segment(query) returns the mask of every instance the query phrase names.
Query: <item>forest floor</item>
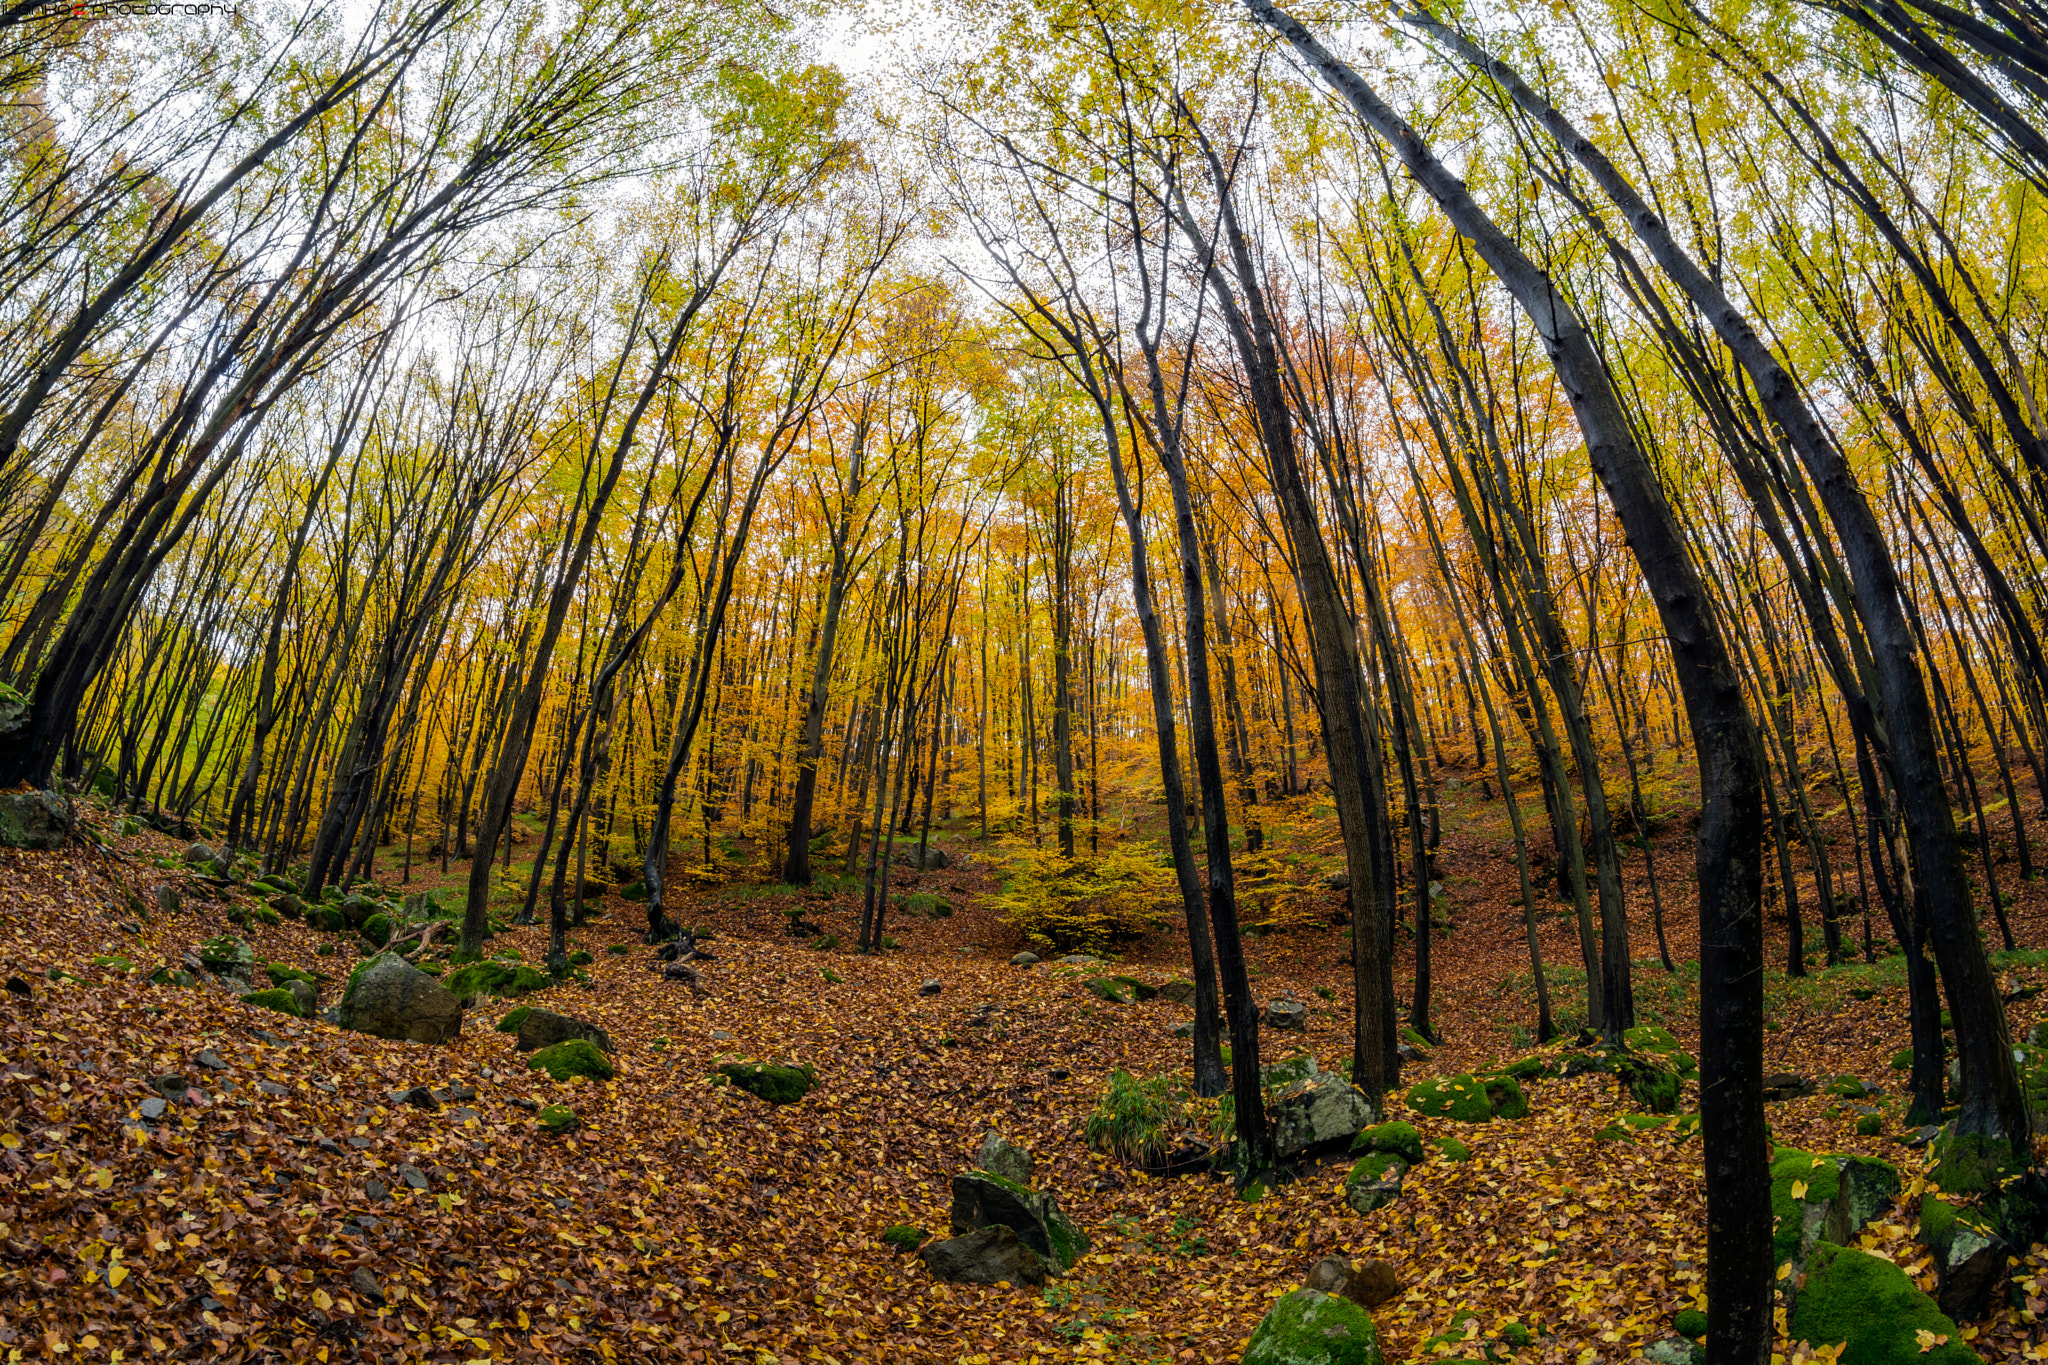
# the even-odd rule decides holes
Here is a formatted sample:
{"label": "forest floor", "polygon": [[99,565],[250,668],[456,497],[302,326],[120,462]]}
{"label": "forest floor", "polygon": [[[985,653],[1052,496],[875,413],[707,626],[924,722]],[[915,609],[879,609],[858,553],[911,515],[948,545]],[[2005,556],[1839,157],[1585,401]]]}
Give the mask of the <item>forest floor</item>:
{"label": "forest floor", "polygon": [[[21,977],[30,994],[0,993],[0,1346],[9,1359],[406,1360],[1101,1361],[1233,1361],[1266,1307],[1327,1253],[1390,1261],[1403,1291],[1374,1312],[1389,1361],[1451,1356],[1558,1362],[1632,1361],[1702,1295],[1704,1234],[1699,1145],[1660,1129],[1619,1143],[1594,1136],[1632,1106],[1605,1075],[1530,1083],[1531,1118],[1473,1126],[1420,1118],[1425,1134],[1461,1137],[1473,1159],[1417,1166],[1396,1203],[1361,1218],[1343,1203],[1344,1163],[1332,1161],[1248,1204],[1217,1178],[1151,1179],[1088,1149],[1081,1132],[1110,1071],[1184,1072],[1180,1005],[1104,1003],[1079,987],[1086,968],[1008,965],[1024,942],[983,899],[994,886],[992,860],[960,832],[941,836],[956,866],[895,881],[952,900],[950,918],[895,918],[896,952],[815,951],[783,930],[793,905],[851,944],[857,894],[821,901],[746,882],[704,887],[680,915],[714,932],[700,997],[651,970],[638,906],[616,900],[572,937],[595,956],[587,989],[568,982],[526,999],[604,1025],[616,1046],[617,1078],[557,1085],[532,1070],[481,1008],[451,1045],[392,1043],[143,978],[229,925],[204,881],[154,864],[183,846],[151,832],[114,840],[114,852],[0,853],[0,975]],[[1533,1010],[1514,868],[1489,805],[1451,793],[1442,863],[1450,926],[1434,943],[1437,1050],[1403,1082],[1486,1067],[1528,1053]],[[1898,958],[1769,981],[1770,1068],[1881,1085],[1884,1136],[1857,1137],[1851,1107],[1823,1095],[1770,1106],[1779,1142],[1896,1161],[1914,1193],[1921,1153],[1900,1144],[1905,1080],[1888,1062],[1908,1037]],[[946,1235],[949,1185],[991,1126],[1037,1154],[1036,1180],[1094,1240],[1088,1257],[1039,1291],[941,1284],[877,1239],[899,1221]],[[1280,858],[1255,896],[1278,891],[1286,930],[1248,941],[1256,995],[1310,1004],[1307,1032],[1263,1034],[1271,1058],[1306,1050],[1331,1067],[1349,1054],[1347,930],[1332,924],[1334,837],[1309,802],[1267,813]],[[2037,1246],[2013,1268],[2023,1302],[1963,1331],[1984,1360],[2048,1359],[2048,1253]],[[1659,966],[1646,908],[1636,926],[1638,1012],[1693,1045],[1697,1003],[1692,974]],[[714,1062],[732,1057],[813,1063],[822,1084],[800,1103],[775,1108],[709,1078]],[[1997,959],[2010,987],[2048,982],[2048,895],[2014,878],[2016,951]],[[249,932],[258,958],[326,974],[328,1001],[355,958],[317,953],[332,937],[290,922]],[[1561,1019],[1584,1007],[1571,925],[1554,917],[1542,931]],[[1118,970],[1157,983],[1185,973],[1177,927],[1123,946]],[[1674,956],[1694,956],[1683,848],[1660,860]],[[1933,1285],[1933,1275],[1901,1212],[1862,1239]],[[135,1117],[160,1073],[185,1074],[193,1097],[151,1125]],[[464,1085],[477,1097],[432,1113],[394,1098],[407,1087]],[[584,1124],[572,1138],[546,1135],[530,1108],[570,1103]],[[2016,1035],[2040,1016],[2047,995],[2011,1007]],[[544,929],[498,937],[538,961]],[[1519,1350],[1500,1340],[1510,1322],[1537,1334]],[[156,910],[158,883],[180,891],[181,910]]]}

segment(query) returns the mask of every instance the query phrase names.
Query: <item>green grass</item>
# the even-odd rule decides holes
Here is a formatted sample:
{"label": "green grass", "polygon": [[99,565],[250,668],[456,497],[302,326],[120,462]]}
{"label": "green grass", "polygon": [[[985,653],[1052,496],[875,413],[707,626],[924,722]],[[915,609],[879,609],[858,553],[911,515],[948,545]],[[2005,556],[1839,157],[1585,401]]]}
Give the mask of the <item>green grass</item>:
{"label": "green grass", "polygon": [[1085,1138],[1092,1149],[1107,1151],[1127,1161],[1140,1162],[1162,1158],[1168,1148],[1167,1135],[1186,1124],[1187,1098],[1174,1078],[1168,1076],[1138,1077],[1120,1069],[1110,1073],[1103,1096],[1085,1124]]}

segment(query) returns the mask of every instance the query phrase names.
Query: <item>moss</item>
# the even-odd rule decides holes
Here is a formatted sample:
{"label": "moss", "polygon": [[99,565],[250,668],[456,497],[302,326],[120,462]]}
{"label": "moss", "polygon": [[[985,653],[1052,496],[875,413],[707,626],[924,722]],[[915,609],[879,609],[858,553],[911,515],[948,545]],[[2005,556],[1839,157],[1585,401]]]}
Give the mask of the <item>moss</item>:
{"label": "moss", "polygon": [[1854,1129],[1858,1135],[1867,1137],[1878,1136],[1882,1131],[1882,1120],[1880,1116],[1875,1114],[1859,1116]]}
{"label": "moss", "polygon": [[[1974,1365],[1978,1357],[1961,1343],[1958,1328],[1895,1264],[1857,1250],[1820,1243],[1809,1262],[1807,1282],[1791,1313],[1790,1337],[1817,1345],[1847,1345],[1840,1358],[1847,1365]],[[1921,1346],[1918,1333],[1948,1339],[1940,1345]]]}
{"label": "moss", "polygon": [[1129,976],[1119,975],[1110,978],[1113,983],[1129,991],[1134,999],[1141,1002],[1151,1000],[1159,994],[1158,987]]}
{"label": "moss", "polygon": [[1478,1077],[1492,1106],[1494,1118],[1510,1120],[1526,1119],[1530,1112],[1528,1102],[1517,1079],[1506,1075],[1495,1074]]}
{"label": "moss", "polygon": [[1350,1149],[1353,1153],[1376,1152],[1391,1152],[1401,1155],[1411,1164],[1419,1164],[1425,1159],[1421,1134],[1412,1124],[1396,1121],[1368,1127],[1356,1135]]}
{"label": "moss", "polygon": [[1445,1078],[1421,1082],[1407,1090],[1406,1100],[1411,1108],[1427,1116],[1448,1118],[1459,1122],[1476,1123],[1490,1121],[1494,1116],[1494,1107],[1486,1087],[1469,1073]]}
{"label": "moss", "polygon": [[533,1006],[519,1006],[506,1013],[495,1026],[495,1031],[506,1033],[517,1033],[526,1018],[532,1011]]}
{"label": "moss", "polygon": [[734,1085],[771,1104],[779,1105],[793,1103],[801,1099],[816,1086],[814,1067],[807,1063],[797,1066],[778,1066],[760,1063],[723,1063],[716,1068],[716,1073],[725,1077]]}
{"label": "moss", "polygon": [[584,1076],[600,1080],[611,1080],[615,1073],[613,1064],[601,1049],[586,1039],[571,1038],[538,1050],[528,1058],[528,1068],[544,1070],[553,1080],[560,1082],[575,1076]]}
{"label": "moss", "polygon": [[315,955],[318,956],[326,957],[335,955],[335,945],[331,942],[322,942],[315,950]]}
{"label": "moss", "polygon": [[837,935],[826,934],[818,937],[810,945],[814,951],[831,951],[836,949],[840,946],[841,940]]}
{"label": "moss", "polygon": [[278,988],[271,988],[248,993],[239,997],[241,1002],[287,1014],[295,1018],[302,1017],[297,1001],[289,990]]}
{"label": "moss", "polygon": [[1840,1173],[1836,1160],[1788,1147],[1777,1149],[1770,1168],[1771,1182],[1770,1193],[1773,1221],[1773,1265],[1782,1264],[1797,1257],[1802,1251],[1806,1205],[1832,1201],[1840,1193]]}
{"label": "moss", "polygon": [[1940,1141],[1935,1148],[1936,1161],[1930,1173],[1943,1192],[1951,1194],[1988,1194],[1996,1192],[2005,1176],[2017,1173],[2024,1165],[2024,1161],[2016,1161],[2010,1143],[1980,1134],[1956,1134]]}
{"label": "moss", "polygon": [[610,956],[628,956],[632,950],[627,944],[611,944],[606,950]]}
{"label": "moss", "polygon": [[1347,1299],[1302,1288],[1284,1296],[1272,1306],[1253,1333],[1241,1359],[1241,1365],[1379,1365],[1382,1359],[1373,1322],[1364,1309]]}
{"label": "moss", "polygon": [[1412,1046],[1425,1052],[1432,1050],[1434,1046],[1428,1039],[1417,1030],[1409,1026],[1405,1026],[1400,1029],[1400,1038]]}
{"label": "moss", "polygon": [[1679,1335],[1696,1340],[1704,1337],[1708,1329],[1708,1318],[1705,1312],[1696,1308],[1688,1308],[1679,1311],[1675,1316],[1672,1324],[1673,1328]]}
{"label": "moss", "polygon": [[499,997],[514,997],[545,988],[551,983],[546,974],[529,966],[498,961],[470,963],[449,974],[444,982],[448,989],[462,997],[489,995]]}
{"label": "moss", "polygon": [[565,1135],[580,1129],[580,1120],[573,1108],[561,1105],[548,1105],[540,1110],[537,1116],[537,1124],[550,1134]]}
{"label": "moss", "polygon": [[1538,1057],[1526,1057],[1512,1061],[1500,1070],[1500,1074],[1510,1076],[1520,1080],[1531,1080],[1539,1078],[1544,1074],[1546,1067],[1544,1060]]}
{"label": "moss", "polygon": [[927,1234],[920,1228],[911,1225],[897,1224],[885,1229],[878,1240],[900,1254],[908,1255],[916,1251],[927,1239]]}
{"label": "moss", "polygon": [[1838,1098],[1861,1099],[1873,1093],[1858,1077],[1845,1075],[1836,1078],[1826,1088],[1825,1093]]}
{"label": "moss", "polygon": [[1502,1341],[1509,1346],[1517,1349],[1529,1347],[1535,1343],[1536,1337],[1527,1326],[1518,1322],[1508,1322],[1501,1327],[1499,1334]]}
{"label": "moss", "polygon": [[307,910],[307,919],[316,929],[326,932],[341,932],[347,928],[347,916],[337,905],[323,904]]}
{"label": "moss", "polygon": [[571,966],[588,966],[594,962],[594,955],[588,951],[579,949],[569,955],[568,961]]}
{"label": "moss", "polygon": [[1472,1153],[1468,1145],[1455,1137],[1444,1136],[1431,1139],[1443,1160],[1453,1162],[1461,1162],[1471,1159]]}
{"label": "moss", "polygon": [[1346,1178],[1346,1186],[1379,1181],[1391,1173],[1404,1173],[1409,1164],[1395,1151],[1372,1151],[1359,1159],[1352,1167]]}
{"label": "moss", "polygon": [[129,972],[135,970],[135,964],[129,959],[122,955],[97,955],[92,960],[94,965],[124,972]]}
{"label": "moss", "polygon": [[1624,1114],[1620,1121],[1633,1130],[1640,1131],[1653,1130],[1674,1123],[1673,1116],[1667,1115]]}
{"label": "moss", "polygon": [[282,923],[282,917],[278,911],[266,905],[259,904],[248,908],[247,917],[253,923],[268,927],[274,927]]}
{"label": "moss", "polygon": [[1697,1064],[1695,1059],[1683,1050],[1678,1040],[1665,1028],[1655,1025],[1641,1025],[1624,1031],[1623,1040],[1626,1047],[1633,1052],[1663,1059],[1682,1079],[1697,1076]]}
{"label": "moss", "polygon": [[1098,998],[1108,1002],[1121,1004],[1129,1002],[1129,997],[1114,979],[1106,977],[1091,977],[1081,983],[1086,990]]}
{"label": "moss", "polygon": [[1596,1131],[1594,1136],[1597,1141],[1610,1142],[1634,1142],[1634,1131],[1622,1123],[1611,1123]]}
{"label": "moss", "polygon": [[312,974],[292,967],[286,964],[272,962],[265,965],[264,972],[274,985],[282,987],[293,981],[301,981],[311,984],[317,984],[318,979]]}
{"label": "moss", "polygon": [[380,948],[389,942],[392,931],[392,924],[388,915],[380,912],[370,916],[363,924],[361,932],[365,939]]}
{"label": "moss", "polygon": [[1903,1072],[1910,1071],[1913,1065],[1914,1055],[1913,1049],[1908,1047],[1893,1054],[1889,1064],[1892,1069]]}

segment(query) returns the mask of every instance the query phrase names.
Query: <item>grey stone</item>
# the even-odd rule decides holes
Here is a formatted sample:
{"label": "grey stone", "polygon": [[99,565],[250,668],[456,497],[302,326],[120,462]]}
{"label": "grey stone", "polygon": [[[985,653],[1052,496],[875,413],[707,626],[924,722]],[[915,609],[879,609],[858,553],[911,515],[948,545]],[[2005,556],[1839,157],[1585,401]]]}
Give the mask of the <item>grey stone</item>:
{"label": "grey stone", "polygon": [[373,1303],[381,1305],[385,1302],[386,1296],[373,1274],[366,1267],[359,1267],[351,1274],[350,1285],[359,1295]]}
{"label": "grey stone", "polygon": [[418,1168],[410,1164],[400,1164],[395,1169],[395,1174],[409,1188],[423,1191],[429,1187],[428,1177]]}
{"label": "grey stone", "polygon": [[159,1120],[167,1113],[168,1105],[166,1100],[160,1097],[152,1096],[141,1101],[137,1109],[143,1119],[153,1121]]}
{"label": "grey stone", "polygon": [[447,1097],[450,1102],[468,1102],[476,1100],[478,1093],[475,1087],[470,1085],[457,1083],[450,1085],[447,1089]]}
{"label": "grey stone", "polygon": [[1779,1073],[1765,1077],[1763,1084],[1763,1097],[1766,1102],[1780,1102],[1816,1094],[1818,1088],[1815,1083],[1792,1073]]}
{"label": "grey stone", "polygon": [[173,1103],[182,1103],[189,1088],[189,1082],[180,1074],[168,1073],[154,1078],[152,1085],[163,1097]]}
{"label": "grey stone", "polygon": [[159,912],[168,915],[177,914],[181,907],[181,900],[175,889],[168,885],[160,885],[155,888],[154,896]]}
{"label": "grey stone", "polygon": [[273,1097],[283,1097],[290,1093],[287,1087],[271,1081],[266,1080],[257,1082],[257,1088],[261,1093]]}
{"label": "grey stone", "polygon": [[1346,1204],[1356,1213],[1367,1214],[1392,1202],[1401,1195],[1407,1164],[1404,1160],[1395,1157],[1383,1174],[1376,1179],[1347,1182],[1345,1189]]}
{"label": "grey stone", "polygon": [[936,1280],[985,1284],[1039,1285],[1046,1279],[1046,1268],[1040,1257],[1009,1226],[993,1225],[942,1241],[927,1243],[917,1253]]}
{"label": "grey stone", "polygon": [[521,1022],[516,1039],[516,1046],[521,1051],[531,1051],[572,1039],[585,1039],[607,1052],[613,1051],[611,1040],[603,1028],[544,1008],[533,1007]]}
{"label": "grey stone", "polygon": [[951,1229],[956,1235],[999,1224],[1014,1229],[1020,1239],[1048,1263],[1056,1274],[1069,1268],[1088,1249],[1088,1240],[1060,1211],[1052,1195],[1030,1190],[997,1176],[970,1171],[952,1178]]}
{"label": "grey stone", "polygon": [[1643,1352],[1643,1358],[1655,1365],[1692,1365],[1694,1358],[1694,1344],[1679,1338],[1667,1338],[1651,1344]]}
{"label": "grey stone", "polygon": [[1279,1030],[1302,1030],[1306,1028],[1309,1012],[1305,1004],[1291,1000],[1276,1000],[1269,1005],[1265,1013],[1264,1021],[1267,1026]]}
{"label": "grey stone", "polygon": [[294,979],[290,981],[286,987],[299,1007],[301,1018],[313,1018],[318,1012],[317,988],[311,983]]}
{"label": "grey stone", "polygon": [[1096,965],[1100,960],[1087,954],[1069,954],[1057,959],[1058,963],[1069,965]]}
{"label": "grey stone", "polygon": [[203,1049],[193,1058],[196,1064],[209,1070],[218,1071],[224,1071],[229,1069],[229,1064],[211,1049]]}
{"label": "grey stone", "polygon": [[918,992],[920,996],[934,996],[940,994],[944,988],[943,983],[936,979],[928,979],[921,984]]}
{"label": "grey stone", "polygon": [[1029,1152],[992,1130],[984,1138],[977,1152],[976,1165],[981,1170],[1027,1186],[1031,1183],[1035,1163]]}
{"label": "grey stone", "polygon": [[1181,1039],[1191,1039],[1195,1033],[1194,1025],[1191,1021],[1176,1025],[1172,1032],[1172,1036]]}
{"label": "grey stone", "polygon": [[319,1150],[332,1155],[345,1155],[344,1149],[331,1138],[322,1137],[317,1139],[314,1145]]}
{"label": "grey stone", "polygon": [[428,1087],[416,1086],[402,1092],[398,1097],[401,1102],[432,1112],[438,1111],[441,1107],[440,1101]]}
{"label": "grey stone", "polygon": [[1364,1128],[1378,1120],[1372,1101],[1340,1075],[1320,1073],[1287,1086],[1274,1098],[1272,1109],[1276,1155],[1285,1161],[1319,1149],[1347,1143]]}
{"label": "grey stone", "polygon": [[1178,1004],[1187,1004],[1193,1000],[1195,993],[1195,985],[1191,981],[1176,980],[1165,983],[1160,989],[1160,996],[1167,1001]]}
{"label": "grey stone", "polygon": [[367,1198],[374,1202],[383,1202],[389,1200],[389,1193],[385,1185],[378,1181],[370,1180],[365,1183],[365,1193]]}
{"label": "grey stone", "polygon": [[374,1036],[423,1043],[444,1043],[459,1035],[462,1013],[460,1000],[437,980],[396,956],[386,953],[364,967],[347,995],[331,1014],[338,1025]]}
{"label": "grey stone", "polygon": [[1037,964],[1042,960],[1034,953],[1025,950],[1013,956],[1010,960],[1011,965],[1018,966],[1028,966]]}
{"label": "grey stone", "polygon": [[1350,877],[1348,871],[1338,871],[1325,876],[1323,883],[1326,889],[1335,891],[1348,890],[1350,886]]}
{"label": "grey stone", "polygon": [[62,848],[68,843],[74,827],[74,817],[69,801],[48,791],[26,790],[0,793],[0,847],[54,851]]}
{"label": "grey stone", "polygon": [[207,845],[195,842],[186,849],[182,858],[187,864],[197,866],[207,866],[220,861],[220,855]]}

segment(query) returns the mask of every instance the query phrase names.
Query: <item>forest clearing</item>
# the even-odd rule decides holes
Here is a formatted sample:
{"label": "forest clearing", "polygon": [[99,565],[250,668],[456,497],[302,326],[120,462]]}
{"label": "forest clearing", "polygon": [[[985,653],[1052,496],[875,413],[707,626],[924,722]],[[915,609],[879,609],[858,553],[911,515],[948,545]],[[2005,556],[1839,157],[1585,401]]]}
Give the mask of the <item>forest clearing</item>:
{"label": "forest clearing", "polygon": [[449,0],[154,6],[19,0],[0,12],[0,1340],[8,1360],[1149,1361],[1933,1365],[2048,1359],[2048,648],[2048,12],[2031,0],[1615,0],[1583,5],[958,0],[930,7]]}

